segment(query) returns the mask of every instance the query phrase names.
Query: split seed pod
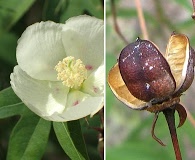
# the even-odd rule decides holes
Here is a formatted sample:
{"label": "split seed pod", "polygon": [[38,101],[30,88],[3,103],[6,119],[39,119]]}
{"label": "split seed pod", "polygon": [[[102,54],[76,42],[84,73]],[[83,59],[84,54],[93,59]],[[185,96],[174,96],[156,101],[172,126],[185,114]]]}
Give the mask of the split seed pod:
{"label": "split seed pod", "polygon": [[151,112],[155,113],[164,109],[172,106],[179,103],[181,94],[189,88],[192,83],[194,76],[194,67],[195,63],[194,56],[194,50],[190,46],[188,38],[182,34],[172,34],[168,42],[168,43],[165,55],[162,54],[156,46],[156,45],[149,41],[145,40],[138,39],[134,42],[125,47],[121,52],[117,64],[110,70],[108,78],[108,82],[111,89],[117,98],[131,108],[141,110],[145,109]]}

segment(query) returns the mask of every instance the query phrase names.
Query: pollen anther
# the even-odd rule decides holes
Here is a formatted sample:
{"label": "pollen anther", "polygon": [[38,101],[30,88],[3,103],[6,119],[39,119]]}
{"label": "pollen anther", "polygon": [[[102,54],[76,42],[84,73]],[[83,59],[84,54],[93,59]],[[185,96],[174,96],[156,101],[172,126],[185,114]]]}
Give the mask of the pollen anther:
{"label": "pollen anther", "polygon": [[55,66],[55,70],[58,72],[57,77],[57,79],[62,81],[63,85],[64,85],[71,88],[77,88],[81,86],[81,85],[87,77],[87,69],[86,69],[84,64],[83,63],[80,59],[75,60],[75,58],[71,56],[68,56],[61,61]]}

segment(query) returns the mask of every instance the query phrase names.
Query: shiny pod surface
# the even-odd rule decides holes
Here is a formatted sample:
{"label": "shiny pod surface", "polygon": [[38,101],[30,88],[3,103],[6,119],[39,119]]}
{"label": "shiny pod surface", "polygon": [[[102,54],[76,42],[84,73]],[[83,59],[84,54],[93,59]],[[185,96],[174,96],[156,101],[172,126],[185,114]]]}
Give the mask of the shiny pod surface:
{"label": "shiny pod surface", "polygon": [[151,104],[140,100],[133,96],[129,91],[121,76],[118,65],[117,63],[110,71],[108,75],[108,83],[111,89],[117,98],[129,107],[135,109],[143,109],[149,107],[147,106],[151,106]]}
{"label": "shiny pod surface", "polygon": [[172,95],[175,90],[176,86],[175,81],[171,72],[169,65],[163,56],[159,51],[154,44],[146,40],[137,39],[137,41],[126,46],[121,52],[118,63],[120,72],[123,79],[128,89],[134,97],[135,97],[146,102],[153,101],[153,100],[158,101],[165,99],[171,95]]}

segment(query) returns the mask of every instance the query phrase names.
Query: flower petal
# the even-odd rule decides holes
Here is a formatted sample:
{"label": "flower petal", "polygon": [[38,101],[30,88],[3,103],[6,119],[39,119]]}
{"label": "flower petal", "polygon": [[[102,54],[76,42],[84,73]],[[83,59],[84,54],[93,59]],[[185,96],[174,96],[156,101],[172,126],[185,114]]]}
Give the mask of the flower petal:
{"label": "flower petal", "polygon": [[68,56],[72,56],[76,58],[77,59],[81,59],[84,63],[89,72],[88,71],[89,74],[100,66],[103,60],[104,56],[104,40],[103,21],[94,17],[86,16],[77,16],[79,17],[74,17],[69,19],[64,26],[63,31],[63,37],[62,37],[65,50]]}
{"label": "flower petal", "polygon": [[104,65],[102,64],[99,68],[89,75],[89,77],[85,80],[83,84],[83,88],[82,91],[89,94],[93,96],[98,96],[102,95],[103,97],[104,91],[104,86],[105,78],[104,69]]}
{"label": "flower petal", "polygon": [[63,24],[59,24],[49,21],[45,22],[36,23],[28,27],[24,32],[18,42],[18,44],[16,53],[17,60],[20,67],[20,68],[33,78],[41,80],[57,80],[57,74],[54,68],[57,63],[65,57],[66,57],[64,49],[62,42],[61,37],[62,28]]}
{"label": "flower petal", "polygon": [[111,89],[117,98],[129,107],[133,109],[139,109],[139,110],[147,108],[150,104],[149,102],[145,102],[138,99],[131,94],[124,82],[122,78],[119,70],[118,63],[110,70],[108,77],[108,82]]}
{"label": "flower petal", "polygon": [[55,113],[49,117],[45,117],[45,119],[47,119],[55,121],[67,121],[76,120],[87,116],[93,114],[93,115],[100,110],[103,106],[103,97],[91,97],[90,95],[83,93],[79,91],[73,91],[68,94],[67,106],[66,110],[62,113],[61,114],[57,113]]}
{"label": "flower petal", "polygon": [[10,76],[11,80],[11,85],[13,89],[16,94],[24,103],[27,107],[41,117],[49,116],[53,114],[54,112],[61,113],[64,111],[66,102],[67,102],[67,95],[69,91],[69,88],[63,86],[61,82],[53,82],[38,80],[34,79],[29,76],[23,71],[21,69],[19,66],[15,66],[14,71]]}

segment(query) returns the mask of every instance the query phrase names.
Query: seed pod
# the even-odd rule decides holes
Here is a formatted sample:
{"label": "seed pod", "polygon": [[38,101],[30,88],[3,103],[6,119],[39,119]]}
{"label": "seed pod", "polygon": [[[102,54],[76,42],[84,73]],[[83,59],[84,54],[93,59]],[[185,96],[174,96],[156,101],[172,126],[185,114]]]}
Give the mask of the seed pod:
{"label": "seed pod", "polygon": [[[158,139],[154,133],[154,129],[158,118],[158,113],[162,111],[165,115],[170,131],[176,156],[177,158],[179,153],[180,154],[178,146],[177,135],[176,136],[174,117],[175,110],[178,112],[180,121],[178,127],[182,126],[186,120],[187,114],[184,107],[180,104],[180,97],[184,91],[188,89],[192,83],[194,76],[195,56],[195,52],[190,46],[188,38],[185,35],[173,33],[168,42],[165,56],[163,56],[155,45],[151,42],[146,40],[142,40],[138,38],[136,42],[131,43],[122,50],[117,64],[110,70],[108,77],[108,82],[113,92],[120,101],[124,102],[128,106],[134,109],[144,109],[150,112],[155,113],[155,119],[154,119],[151,132],[154,139],[162,145],[164,145],[160,139]],[[179,160],[181,157],[179,154]]]}
{"label": "seed pod", "polygon": [[179,102],[181,96],[183,92],[187,90],[190,86],[193,80],[194,76],[195,56],[195,52],[190,46],[188,38],[182,34],[172,34],[168,42],[165,56],[162,55],[158,49],[152,42],[145,40],[138,39],[134,42],[125,47],[121,52],[118,62],[110,71],[108,77],[108,82],[112,90],[118,99],[125,103],[128,106],[134,109],[146,109],[151,112],[156,112],[172,106]]}
{"label": "seed pod", "polygon": [[144,102],[138,99],[131,94],[128,89],[121,76],[118,65],[117,63],[110,71],[108,77],[108,82],[111,89],[117,98],[126,105],[131,108],[136,109],[143,109],[149,106],[150,106],[150,104],[146,102]]}
{"label": "seed pod", "polygon": [[175,88],[175,81],[171,73],[169,65],[165,59],[159,51],[154,44],[148,41],[138,39],[136,42],[132,43],[123,49],[119,57],[119,67],[121,75],[127,87],[133,96],[139,99],[147,102],[152,100],[159,101],[163,100],[170,96],[174,92]]}
{"label": "seed pod", "polygon": [[165,57],[170,66],[171,70],[171,71],[176,82],[176,86],[175,93],[180,94],[188,89],[191,85],[194,78],[194,62],[195,64],[194,57],[194,50],[190,46],[188,38],[185,35],[181,34],[173,34],[170,38],[167,47]]}

